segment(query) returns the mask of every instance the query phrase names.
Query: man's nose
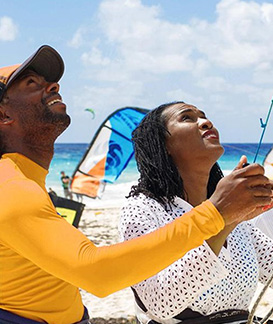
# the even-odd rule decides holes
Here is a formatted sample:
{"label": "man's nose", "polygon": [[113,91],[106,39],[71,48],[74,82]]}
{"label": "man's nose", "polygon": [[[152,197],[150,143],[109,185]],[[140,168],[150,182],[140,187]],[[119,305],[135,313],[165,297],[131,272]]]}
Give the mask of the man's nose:
{"label": "man's nose", "polygon": [[58,83],[54,82],[49,82],[46,88],[46,91],[49,92],[54,92],[58,93],[60,88],[60,85]]}

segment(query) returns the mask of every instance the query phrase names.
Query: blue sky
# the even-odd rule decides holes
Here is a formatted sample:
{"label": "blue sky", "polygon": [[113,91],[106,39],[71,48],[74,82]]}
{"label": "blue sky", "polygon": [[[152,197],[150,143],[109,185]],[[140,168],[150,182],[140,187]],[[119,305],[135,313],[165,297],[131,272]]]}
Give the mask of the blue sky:
{"label": "blue sky", "polygon": [[[68,130],[59,138],[57,142],[89,142],[100,123],[115,109],[126,106],[137,106],[147,108],[153,108],[163,103],[178,100],[190,103],[205,111],[219,130],[222,142],[258,142],[261,132],[259,117],[266,118],[273,94],[273,1],[207,0],[79,0],[75,1],[67,0],[44,1],[30,0],[0,0],[0,61],[2,66],[18,63],[24,60],[42,44],[49,44],[58,50],[64,59],[66,67],[65,74],[61,81],[61,93],[72,118],[72,123]],[[273,115],[264,138],[266,142],[273,142]],[[90,114],[84,108],[92,108],[96,114],[94,120]]]}

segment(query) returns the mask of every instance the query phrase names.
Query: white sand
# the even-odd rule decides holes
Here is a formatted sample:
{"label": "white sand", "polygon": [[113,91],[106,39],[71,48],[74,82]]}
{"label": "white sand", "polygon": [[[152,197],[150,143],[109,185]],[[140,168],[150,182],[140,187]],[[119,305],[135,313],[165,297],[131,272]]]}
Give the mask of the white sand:
{"label": "white sand", "polygon": [[[118,223],[120,209],[117,207],[104,209],[85,209],[80,224],[79,229],[94,243],[98,246],[107,245],[119,242],[119,236],[117,227]],[[130,288],[126,288],[107,297],[103,298],[99,298],[85,291],[81,291],[84,303],[88,310],[91,317],[116,318],[123,317],[128,318],[134,316],[134,299]]]}
{"label": "white sand", "polygon": [[[83,202],[88,204],[82,216],[79,228],[88,238],[98,246],[108,245],[119,242],[118,225],[120,208],[118,207],[118,203],[114,203],[114,207],[109,206],[105,209],[101,208],[101,201],[98,205],[92,199],[90,204],[87,200]],[[122,317],[129,318],[134,316],[134,304],[133,295],[129,287],[105,298],[98,298],[84,291],[81,291],[84,303],[88,310],[91,317],[115,318]],[[263,316],[273,307],[273,291],[271,288],[267,293],[266,298],[263,299],[257,311],[256,315]]]}

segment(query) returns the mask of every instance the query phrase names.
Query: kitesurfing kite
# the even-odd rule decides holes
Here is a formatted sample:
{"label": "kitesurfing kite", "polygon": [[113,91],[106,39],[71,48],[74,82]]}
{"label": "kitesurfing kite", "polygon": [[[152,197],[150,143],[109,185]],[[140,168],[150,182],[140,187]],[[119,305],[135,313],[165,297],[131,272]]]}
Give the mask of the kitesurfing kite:
{"label": "kitesurfing kite", "polygon": [[148,109],[133,107],[125,107],[115,111],[110,115],[106,119],[101,125],[94,136],[85,154],[73,174],[71,184],[71,190],[72,192],[88,196],[94,198],[98,197],[103,190],[106,183],[112,183],[117,180],[121,173],[125,169],[133,155],[133,146],[131,140],[131,135],[133,131],[148,111]]}
{"label": "kitesurfing kite", "polygon": [[95,111],[94,110],[90,108],[86,108],[85,111],[87,111],[91,113],[94,120],[95,116]]}

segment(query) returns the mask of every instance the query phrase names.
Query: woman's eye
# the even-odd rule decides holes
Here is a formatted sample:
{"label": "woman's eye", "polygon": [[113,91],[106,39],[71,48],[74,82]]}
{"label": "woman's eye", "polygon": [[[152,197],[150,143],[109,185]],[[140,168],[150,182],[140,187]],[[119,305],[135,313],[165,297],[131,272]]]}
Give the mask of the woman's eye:
{"label": "woman's eye", "polygon": [[182,121],[185,121],[191,119],[190,115],[183,115],[181,118]]}

